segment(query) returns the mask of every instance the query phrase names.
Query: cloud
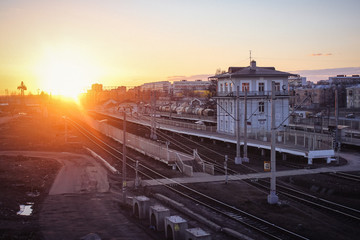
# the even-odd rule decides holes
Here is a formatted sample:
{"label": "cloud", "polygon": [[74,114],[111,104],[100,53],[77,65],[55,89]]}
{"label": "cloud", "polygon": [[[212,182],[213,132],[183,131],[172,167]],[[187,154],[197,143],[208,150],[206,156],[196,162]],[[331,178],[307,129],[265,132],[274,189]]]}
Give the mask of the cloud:
{"label": "cloud", "polygon": [[319,53],[313,53],[309,56],[330,56],[333,54],[331,53],[325,53],[327,54]]}
{"label": "cloud", "polygon": [[186,78],[186,76],[180,76],[182,75],[178,76],[170,76],[166,78],[169,79],[175,79],[182,78]]}
{"label": "cloud", "polygon": [[306,77],[308,81],[316,82],[320,80],[328,80],[329,77],[339,75],[355,75],[360,74],[360,67],[348,67],[344,68],[334,68],[324,69],[306,70],[290,71],[290,73],[298,74],[301,76]]}
{"label": "cloud", "polygon": [[198,74],[200,75],[183,76],[171,76],[167,77],[167,80],[170,81],[175,81],[186,80],[190,81],[201,80],[206,81],[209,79],[207,78],[214,75],[212,74]]}

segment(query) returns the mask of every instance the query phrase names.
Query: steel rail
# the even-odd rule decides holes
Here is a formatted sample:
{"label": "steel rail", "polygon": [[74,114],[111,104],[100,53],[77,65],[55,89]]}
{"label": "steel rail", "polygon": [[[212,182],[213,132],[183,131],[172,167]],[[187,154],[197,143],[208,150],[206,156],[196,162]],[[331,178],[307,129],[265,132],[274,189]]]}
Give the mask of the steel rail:
{"label": "steel rail", "polygon": [[[200,192],[191,188],[172,179],[168,178],[162,174],[142,164],[141,166],[164,179],[171,181],[173,186],[161,183],[161,181],[146,173],[140,171],[138,172],[151,179],[159,181],[163,186],[175,192],[204,206],[217,212],[246,226],[263,234],[264,235],[273,239],[307,239],[307,238],[298,234],[276,225],[263,219],[239,209]],[[106,149],[98,143],[90,137],[95,138],[95,139],[117,153],[123,155],[120,151],[114,148],[97,137],[79,124],[72,120],[68,118],[81,133],[91,141],[108,153],[114,157],[122,161],[119,156]],[[197,194],[197,196],[217,204],[217,207],[208,204],[194,197],[184,193],[184,191],[175,188],[180,186],[189,191],[193,194]],[[132,158],[127,156],[128,159],[134,162],[137,161]],[[136,168],[127,162],[127,167]],[[227,208],[228,210],[223,209]]]}

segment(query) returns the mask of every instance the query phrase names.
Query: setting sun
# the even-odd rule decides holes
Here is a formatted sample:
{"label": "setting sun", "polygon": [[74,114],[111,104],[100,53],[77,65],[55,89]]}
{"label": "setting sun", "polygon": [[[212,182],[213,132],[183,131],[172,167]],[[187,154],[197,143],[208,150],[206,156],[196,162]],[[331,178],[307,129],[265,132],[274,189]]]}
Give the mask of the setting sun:
{"label": "setting sun", "polygon": [[78,51],[71,49],[57,48],[59,49],[48,49],[37,67],[37,71],[44,90],[54,95],[59,95],[76,99],[78,95],[95,82],[99,74],[96,66],[92,63],[90,59],[86,57]]}

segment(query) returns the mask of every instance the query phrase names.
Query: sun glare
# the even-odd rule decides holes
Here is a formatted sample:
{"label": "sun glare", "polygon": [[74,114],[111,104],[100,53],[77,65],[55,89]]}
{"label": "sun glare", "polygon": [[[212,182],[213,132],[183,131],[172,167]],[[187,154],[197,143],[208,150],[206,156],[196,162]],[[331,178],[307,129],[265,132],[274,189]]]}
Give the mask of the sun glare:
{"label": "sun glare", "polygon": [[99,73],[94,65],[89,58],[86,58],[78,52],[67,49],[52,49],[47,51],[41,62],[37,68],[38,73],[41,80],[41,86],[45,91],[54,95],[60,95],[64,97],[69,97],[77,100],[78,95],[81,93],[93,83],[97,80]]}

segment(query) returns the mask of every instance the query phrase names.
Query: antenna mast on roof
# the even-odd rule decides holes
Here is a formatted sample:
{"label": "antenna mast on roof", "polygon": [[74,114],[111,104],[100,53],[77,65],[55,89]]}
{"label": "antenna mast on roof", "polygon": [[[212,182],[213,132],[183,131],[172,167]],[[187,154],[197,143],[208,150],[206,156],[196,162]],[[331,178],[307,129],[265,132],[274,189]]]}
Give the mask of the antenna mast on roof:
{"label": "antenna mast on roof", "polygon": [[249,50],[250,54],[250,64],[252,60],[251,54],[251,50]]}

